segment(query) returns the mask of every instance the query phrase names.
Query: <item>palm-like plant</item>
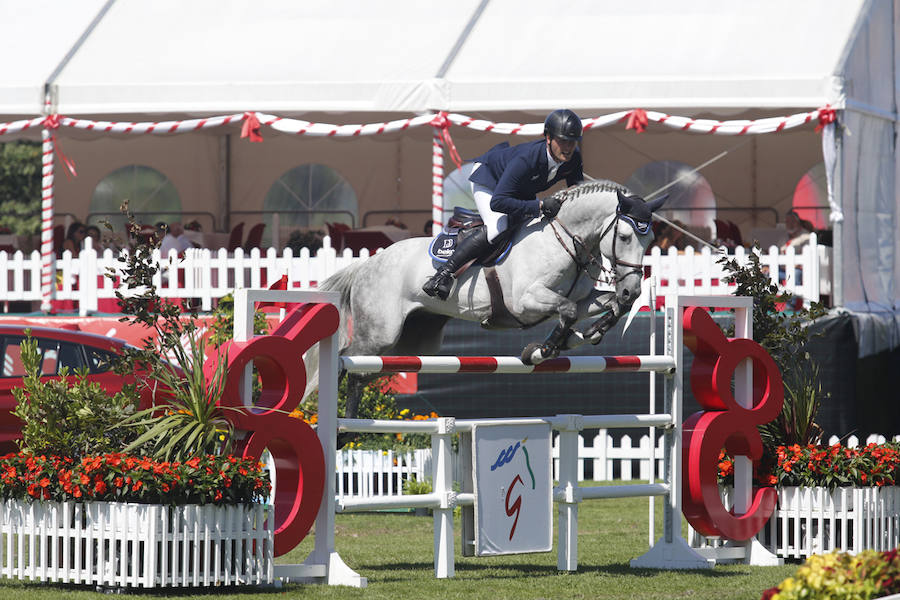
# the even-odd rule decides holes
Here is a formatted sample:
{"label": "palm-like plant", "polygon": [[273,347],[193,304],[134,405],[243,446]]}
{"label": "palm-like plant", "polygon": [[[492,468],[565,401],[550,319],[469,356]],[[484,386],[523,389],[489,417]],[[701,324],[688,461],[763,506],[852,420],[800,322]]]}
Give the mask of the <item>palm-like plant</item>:
{"label": "palm-like plant", "polygon": [[[208,379],[202,368],[206,353],[206,342],[188,334],[188,349],[170,339],[162,345],[171,347],[175,364],[158,360],[151,367],[148,380],[161,387],[164,404],[138,412],[128,420],[128,424],[147,430],[126,448],[126,452],[139,451],[154,458],[182,462],[194,456],[230,453],[234,427],[224,411],[240,409],[219,406],[218,402],[225,387],[227,359],[222,356],[214,357],[215,367]],[[142,357],[153,349],[139,350]],[[145,364],[145,358],[137,358]]]}
{"label": "palm-like plant", "polygon": [[[225,386],[227,357],[223,352],[208,359],[214,362],[208,378],[204,370],[207,344],[198,331],[196,313],[192,310],[185,319],[182,306],[159,297],[154,281],[159,268],[152,259],[152,250],[158,242],[132,244],[131,251],[120,257],[123,287],[130,292],[127,296],[117,289],[116,294],[125,317],[121,320],[142,325],[156,334],[145,338],[141,347],[127,350],[117,369],[130,370],[137,364],[148,374],[142,378],[141,384],[153,388],[164,401],[138,412],[126,421],[127,425],[138,428],[143,433],[125,449],[130,452],[137,451],[158,459],[181,461],[194,456],[230,452],[233,428],[226,411],[239,409],[220,406],[219,402]],[[139,228],[129,214],[129,228],[134,234]]]}

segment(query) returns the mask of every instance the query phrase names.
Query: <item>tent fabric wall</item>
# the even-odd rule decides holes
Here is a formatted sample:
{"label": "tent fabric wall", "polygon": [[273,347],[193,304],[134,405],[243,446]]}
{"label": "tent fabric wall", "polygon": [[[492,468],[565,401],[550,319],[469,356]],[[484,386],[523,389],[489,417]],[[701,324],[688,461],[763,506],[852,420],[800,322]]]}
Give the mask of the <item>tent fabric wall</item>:
{"label": "tent fabric wall", "polygon": [[840,115],[836,141],[840,149],[836,178],[831,183],[837,186],[841,205],[841,267],[837,276],[841,277],[842,305],[855,315],[861,357],[897,347],[900,343],[900,230],[898,182],[900,171],[900,154],[897,150],[897,103],[900,80],[897,66],[900,53],[896,43],[896,33],[900,24],[900,2],[876,1],[868,4],[868,9],[857,24],[851,44],[846,48],[840,71],[846,109]]}

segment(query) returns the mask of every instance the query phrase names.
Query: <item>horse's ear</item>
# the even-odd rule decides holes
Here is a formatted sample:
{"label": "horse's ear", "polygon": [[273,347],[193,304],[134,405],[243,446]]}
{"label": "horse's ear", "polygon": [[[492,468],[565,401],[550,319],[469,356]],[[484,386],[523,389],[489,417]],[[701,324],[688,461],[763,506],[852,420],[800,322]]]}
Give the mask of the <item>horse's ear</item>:
{"label": "horse's ear", "polygon": [[618,212],[622,214],[629,214],[634,206],[634,199],[625,195],[618,189],[616,189],[618,200]]}
{"label": "horse's ear", "polygon": [[646,206],[650,211],[651,213],[654,212],[662,207],[668,198],[668,194],[664,195],[651,201],[646,202]]}

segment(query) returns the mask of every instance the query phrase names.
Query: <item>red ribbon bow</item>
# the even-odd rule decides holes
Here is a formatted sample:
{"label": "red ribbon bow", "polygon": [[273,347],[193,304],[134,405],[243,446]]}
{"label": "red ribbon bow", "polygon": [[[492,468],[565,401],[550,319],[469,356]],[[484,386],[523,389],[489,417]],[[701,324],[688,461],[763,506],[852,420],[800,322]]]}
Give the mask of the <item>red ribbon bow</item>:
{"label": "red ribbon bow", "polygon": [[815,132],[819,132],[825,128],[828,125],[836,121],[836,111],[827,104],[825,107],[819,110],[818,123],[815,129]]}
{"label": "red ribbon bow", "polygon": [[255,112],[246,112],[243,117],[243,121],[241,134],[241,138],[249,137],[250,142],[262,142],[263,138],[260,133],[260,128],[261,126]]}
{"label": "red ribbon bow", "polygon": [[[288,290],[288,276],[286,274],[269,286],[269,290]],[[286,308],[286,302],[278,302],[262,301],[256,303],[256,308],[271,307],[282,308]]]}
{"label": "red ribbon bow", "polygon": [[[74,161],[67,157],[63,151],[55,133],[51,133],[51,138],[54,148],[60,159],[67,168],[66,175],[68,178],[70,172],[72,176],[77,176]],[[60,119],[58,114],[52,114],[47,116],[44,122],[44,127],[49,130],[54,131],[60,127]]]}
{"label": "red ribbon bow", "polygon": [[461,168],[462,164],[461,158],[449,133],[451,123],[445,111],[442,111],[436,115],[430,123],[433,127],[441,129],[441,136],[445,144],[448,148],[450,156],[457,168]]}
{"label": "red ribbon bow", "polygon": [[644,132],[648,124],[648,118],[645,110],[641,109],[635,109],[628,113],[626,128],[626,130],[633,129],[638,133]]}

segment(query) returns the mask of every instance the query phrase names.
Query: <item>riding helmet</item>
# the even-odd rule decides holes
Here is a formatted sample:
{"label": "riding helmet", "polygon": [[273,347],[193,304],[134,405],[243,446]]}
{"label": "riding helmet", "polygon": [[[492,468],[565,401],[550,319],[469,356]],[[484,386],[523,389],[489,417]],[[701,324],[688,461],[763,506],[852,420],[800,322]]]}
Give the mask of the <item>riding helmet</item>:
{"label": "riding helmet", "polygon": [[581,120],[573,111],[566,109],[560,109],[552,112],[547,116],[544,126],[544,136],[549,135],[552,137],[567,140],[580,140],[582,136],[582,124]]}

